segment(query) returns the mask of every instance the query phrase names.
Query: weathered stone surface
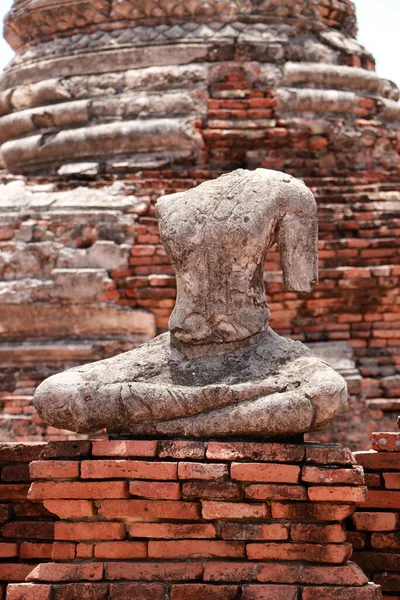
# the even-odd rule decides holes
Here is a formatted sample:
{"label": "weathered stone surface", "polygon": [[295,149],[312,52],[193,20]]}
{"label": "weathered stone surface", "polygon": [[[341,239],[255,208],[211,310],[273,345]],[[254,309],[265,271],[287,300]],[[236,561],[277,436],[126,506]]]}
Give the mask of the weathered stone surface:
{"label": "weathered stone surface", "polygon": [[277,238],[280,250],[283,270],[287,290],[310,291],[317,282],[317,229],[315,200],[304,184],[282,173],[258,169],[254,172],[239,170],[184,193],[161,199],[157,205],[162,239],[176,269],[178,294],[176,305],[170,320],[170,332],[126,354],[71,370],[51,378],[40,385],[35,396],[35,405],[41,418],[53,425],[83,432],[104,428],[116,433],[157,434],[202,437],[240,435],[275,437],[291,435],[323,427],[346,407],[347,391],[345,381],[325,363],[313,356],[305,346],[278,336],[268,327],[269,309],[266,303],[262,270],[265,252]]}
{"label": "weathered stone surface", "polygon": [[286,290],[310,292],[317,283],[317,224],[315,199],[304,184],[282,173],[260,169],[254,172],[239,170],[186,192],[160,199],[157,204],[161,238],[176,270],[178,294],[176,305],[170,320],[170,329],[176,343],[189,355],[196,355],[195,346],[201,347],[200,355],[204,355],[209,345],[210,354],[230,349],[220,345],[256,341],[251,337],[265,330],[269,317],[269,309],[266,303],[262,271],[264,254],[277,239],[280,252]]}

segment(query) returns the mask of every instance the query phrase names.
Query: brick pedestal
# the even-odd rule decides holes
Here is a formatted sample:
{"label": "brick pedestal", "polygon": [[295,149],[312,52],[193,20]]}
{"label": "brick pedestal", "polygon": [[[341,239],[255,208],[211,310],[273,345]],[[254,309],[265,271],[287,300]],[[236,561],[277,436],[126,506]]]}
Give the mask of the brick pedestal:
{"label": "brick pedestal", "polygon": [[31,484],[3,484],[3,524],[0,549],[4,558],[0,566],[0,581],[7,583],[6,600],[239,600],[377,600],[381,598],[379,586],[369,583],[361,568],[349,561],[353,551],[343,523],[366,498],[363,473],[350,452],[336,445],[235,442],[141,441],[56,442],[36,445],[4,445],[0,450],[4,473],[15,472],[19,461],[21,481],[27,478],[27,462],[33,458],[29,465]]}

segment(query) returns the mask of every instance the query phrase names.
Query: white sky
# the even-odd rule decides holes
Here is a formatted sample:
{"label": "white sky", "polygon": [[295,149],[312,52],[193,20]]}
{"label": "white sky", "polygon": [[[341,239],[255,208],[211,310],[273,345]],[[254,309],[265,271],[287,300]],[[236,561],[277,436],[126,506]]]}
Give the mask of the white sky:
{"label": "white sky", "polygon": [[[400,19],[400,0],[365,0],[355,0],[358,14],[359,30],[358,40],[371,51],[377,60],[377,70],[380,76],[393,80],[400,86],[400,63],[399,59],[400,49],[399,35]],[[1,37],[0,42],[0,72],[12,57],[13,53],[5,41]],[[12,4],[12,0],[0,0],[0,22]]]}

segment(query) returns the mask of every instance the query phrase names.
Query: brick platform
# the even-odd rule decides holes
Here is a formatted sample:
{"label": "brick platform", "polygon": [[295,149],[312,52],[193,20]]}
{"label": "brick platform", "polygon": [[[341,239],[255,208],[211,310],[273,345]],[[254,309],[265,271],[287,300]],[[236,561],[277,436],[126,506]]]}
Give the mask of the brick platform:
{"label": "brick platform", "polygon": [[[265,265],[267,299],[271,309],[271,326],[278,334],[308,343],[348,342],[363,380],[352,394],[351,408],[317,439],[368,449],[372,428],[387,429],[400,407],[400,153],[400,111],[397,87],[376,75],[373,56],[357,42],[355,6],[352,0],[286,0],[279,2],[240,0],[94,0],[15,0],[5,22],[5,36],[17,55],[0,77],[0,255],[0,364],[0,395],[31,395],[43,379],[67,368],[121,353],[165,330],[176,296],[176,276],[160,240],[154,202],[161,196],[181,192],[240,167],[278,169],[304,180],[316,196],[319,218],[320,283],[310,295],[284,291],[278,248],[270,248]],[[59,434],[38,424],[25,405],[23,416],[13,413],[0,421],[0,430],[25,440]]]}
{"label": "brick platform", "polygon": [[51,442],[47,444],[0,444],[3,483],[0,487],[0,515],[2,522],[0,578],[6,600],[115,600],[133,599],[138,600],[295,600],[377,600],[381,598],[379,586],[371,584],[358,566],[349,561],[352,551],[343,522],[367,496],[362,470],[350,452],[337,445],[308,444],[300,445],[242,442],[142,441]]}
{"label": "brick platform", "polygon": [[357,452],[356,456],[359,464],[363,465],[366,472],[365,476],[369,491],[368,500],[359,508],[352,518],[355,531],[353,535],[354,545],[357,550],[354,558],[372,580],[382,586],[383,595],[386,600],[397,600],[400,596],[400,433],[373,433],[373,450],[369,452]]}

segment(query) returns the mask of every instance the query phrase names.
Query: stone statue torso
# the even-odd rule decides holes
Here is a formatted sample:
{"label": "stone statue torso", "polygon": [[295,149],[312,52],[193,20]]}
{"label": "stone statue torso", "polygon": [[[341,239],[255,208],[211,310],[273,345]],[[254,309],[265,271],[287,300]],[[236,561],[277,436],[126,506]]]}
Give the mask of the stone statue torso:
{"label": "stone statue torso", "polygon": [[[317,281],[317,233],[315,200],[305,185],[291,177],[278,172],[259,169],[254,172],[239,170],[186,192],[162,198],[157,205],[162,239],[177,274],[177,302],[170,321],[170,330],[176,342],[186,345],[207,346],[207,351],[218,350],[218,343],[245,343],[267,328],[270,312],[265,299],[264,280],[264,264],[267,251],[276,240],[280,246],[285,282],[290,289],[309,291]],[[303,242],[298,242],[299,233]],[[296,244],[290,241],[296,238]]]}

